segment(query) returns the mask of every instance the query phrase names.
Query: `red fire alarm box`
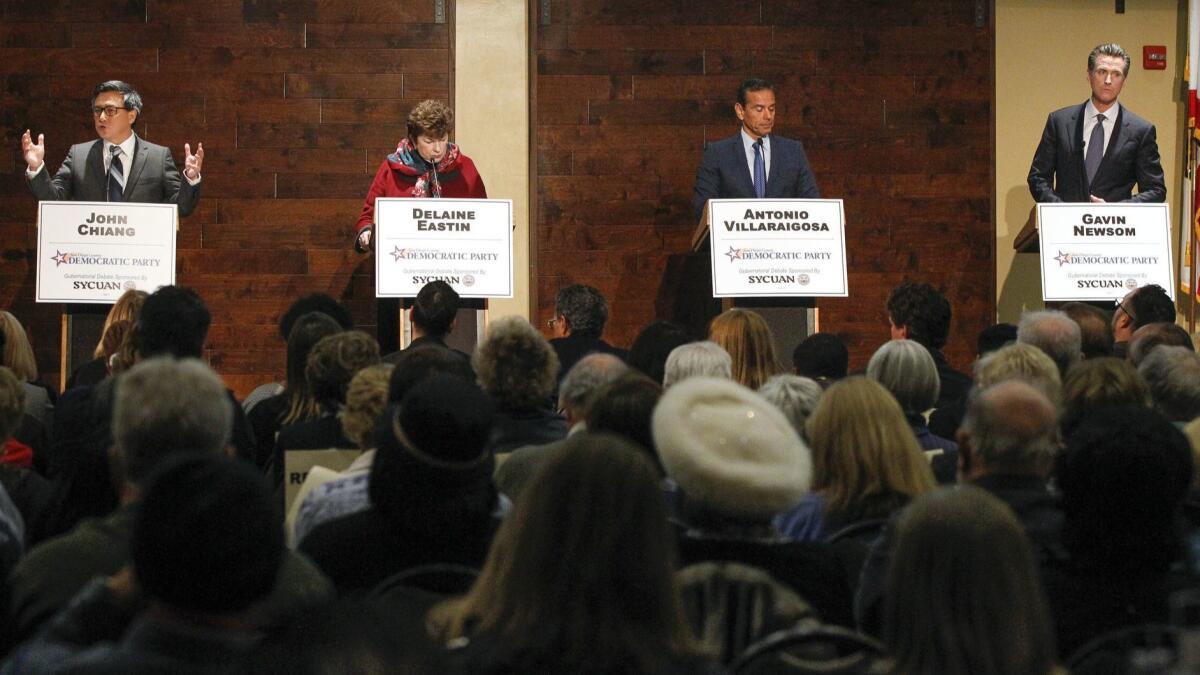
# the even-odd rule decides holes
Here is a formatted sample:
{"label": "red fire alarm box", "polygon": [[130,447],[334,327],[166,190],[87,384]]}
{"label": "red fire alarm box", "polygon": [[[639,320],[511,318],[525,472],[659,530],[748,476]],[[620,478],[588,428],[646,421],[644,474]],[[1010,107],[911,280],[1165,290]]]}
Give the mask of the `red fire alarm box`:
{"label": "red fire alarm box", "polygon": [[1143,68],[1146,70],[1165,70],[1167,61],[1166,48],[1165,46],[1154,45],[1156,46],[1143,46]]}

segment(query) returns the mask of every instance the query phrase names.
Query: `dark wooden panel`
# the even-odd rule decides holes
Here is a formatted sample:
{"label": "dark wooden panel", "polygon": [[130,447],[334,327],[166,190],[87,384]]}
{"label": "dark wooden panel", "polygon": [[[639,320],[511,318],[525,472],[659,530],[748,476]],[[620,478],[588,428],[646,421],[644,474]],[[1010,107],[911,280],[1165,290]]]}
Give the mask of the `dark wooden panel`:
{"label": "dark wooden panel", "polygon": [[307,48],[408,48],[424,45],[445,45],[448,39],[448,27],[444,24],[422,23],[372,23],[311,23],[306,26],[305,39]]}

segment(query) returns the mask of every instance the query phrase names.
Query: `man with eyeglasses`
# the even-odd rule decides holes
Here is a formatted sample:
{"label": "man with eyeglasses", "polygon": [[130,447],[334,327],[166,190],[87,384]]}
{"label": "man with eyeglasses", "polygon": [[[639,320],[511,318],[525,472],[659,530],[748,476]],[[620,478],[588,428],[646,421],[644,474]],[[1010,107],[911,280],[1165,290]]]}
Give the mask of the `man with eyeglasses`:
{"label": "man with eyeglasses", "polygon": [[35,144],[29,129],[24,132],[21,143],[23,156],[27,164],[26,179],[32,193],[40,200],[117,201],[178,204],[180,216],[188,216],[198,203],[204,153],[202,144],[198,144],[194,155],[188,142],[184,146],[183,180],[168,149],[140,138],[132,131],[142,108],[142,98],[128,83],[115,80],[99,84],[93,91],[91,108],[98,140],[73,145],[56,174],[51,177],[45,167],[44,135],[38,134]]}

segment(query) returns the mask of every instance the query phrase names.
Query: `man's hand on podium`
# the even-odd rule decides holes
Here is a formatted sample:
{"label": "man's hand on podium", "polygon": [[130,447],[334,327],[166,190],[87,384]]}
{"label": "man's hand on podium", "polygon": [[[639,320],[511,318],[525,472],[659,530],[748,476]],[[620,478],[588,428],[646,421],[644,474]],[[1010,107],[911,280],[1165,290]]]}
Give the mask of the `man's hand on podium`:
{"label": "man's hand on podium", "polygon": [[39,133],[36,144],[32,142],[31,133],[27,128],[24,133],[21,140],[23,156],[27,164],[27,168],[31,172],[38,170],[44,162],[45,149],[44,144],[44,135]]}

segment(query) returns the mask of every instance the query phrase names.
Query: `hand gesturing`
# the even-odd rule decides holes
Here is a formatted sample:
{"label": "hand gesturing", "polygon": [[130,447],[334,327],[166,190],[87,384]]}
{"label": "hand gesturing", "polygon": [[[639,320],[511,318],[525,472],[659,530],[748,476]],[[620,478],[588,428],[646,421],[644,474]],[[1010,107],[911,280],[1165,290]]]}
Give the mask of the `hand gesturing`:
{"label": "hand gesturing", "polygon": [[185,143],[184,154],[184,174],[191,180],[197,179],[200,175],[204,154],[202,143],[198,143],[196,152],[193,156],[189,143]]}
{"label": "hand gesturing", "polygon": [[43,134],[38,135],[36,144],[32,142],[31,133],[27,128],[24,133],[21,140],[23,156],[30,171],[34,171],[40,167],[44,160],[45,151]]}

